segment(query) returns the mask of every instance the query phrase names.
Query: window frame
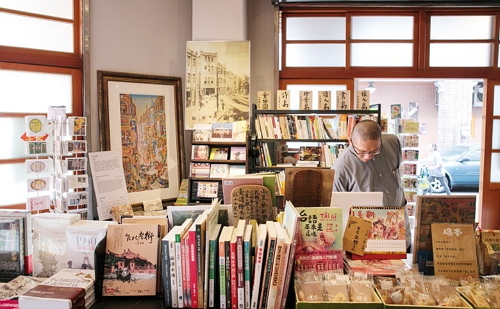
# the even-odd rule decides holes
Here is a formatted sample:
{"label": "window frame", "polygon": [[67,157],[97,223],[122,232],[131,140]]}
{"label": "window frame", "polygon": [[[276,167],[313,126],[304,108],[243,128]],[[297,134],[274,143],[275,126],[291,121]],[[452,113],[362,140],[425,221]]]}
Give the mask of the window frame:
{"label": "window frame", "polygon": [[[0,69],[61,74],[67,74],[72,76],[72,113],[68,113],[68,116],[83,116],[84,111],[83,90],[83,77],[84,73],[83,56],[83,0],[73,0],[73,19],[68,19],[7,9],[0,7],[0,12],[15,14],[23,16],[39,18],[49,20],[69,23],[73,25],[73,52],[69,53],[8,46],[0,46]],[[25,114],[27,113],[10,113],[0,112],[0,122],[2,118],[23,118],[28,115],[36,115],[37,113]],[[21,158],[14,157],[6,159],[0,159],[0,165],[7,164],[16,164],[23,163],[26,159],[25,157]],[[25,208],[25,201],[21,203],[12,205],[0,205],[0,207],[13,208]],[[8,138],[16,138],[14,137],[5,137]]]}

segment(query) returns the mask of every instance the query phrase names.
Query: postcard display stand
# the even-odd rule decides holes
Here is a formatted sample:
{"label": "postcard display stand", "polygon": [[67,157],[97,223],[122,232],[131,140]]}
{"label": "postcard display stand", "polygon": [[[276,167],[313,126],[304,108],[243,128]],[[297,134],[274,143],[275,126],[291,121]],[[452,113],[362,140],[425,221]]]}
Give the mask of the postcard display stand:
{"label": "postcard display stand", "polygon": [[87,122],[86,117],[66,117],[65,108],[51,107],[47,116],[25,116],[26,133],[22,136],[26,143],[26,155],[35,155],[35,159],[26,159],[27,185],[28,194],[26,205],[28,210],[37,212],[49,210],[50,212],[65,213],[79,213],[85,220],[88,215],[88,194],[86,190],[88,186],[87,163],[87,144],[86,140]]}
{"label": "postcard display stand", "polygon": [[[419,177],[417,169],[417,165],[419,157],[419,152],[418,148],[419,144],[419,122],[412,119],[404,119],[400,118],[395,120],[394,128],[395,132],[400,139],[402,150],[402,160],[401,169],[402,181],[407,202],[406,208],[410,218],[414,218],[416,199],[417,194],[425,194],[427,190],[431,190],[431,188],[424,188],[424,182],[419,182]],[[418,190],[424,190],[421,192]]]}

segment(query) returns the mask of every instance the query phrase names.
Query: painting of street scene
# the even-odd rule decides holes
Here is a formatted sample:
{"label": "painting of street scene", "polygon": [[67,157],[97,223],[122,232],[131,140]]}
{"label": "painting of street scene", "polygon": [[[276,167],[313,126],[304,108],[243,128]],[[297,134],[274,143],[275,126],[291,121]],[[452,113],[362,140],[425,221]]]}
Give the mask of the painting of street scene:
{"label": "painting of street scene", "polygon": [[122,149],[122,158],[127,188],[129,193],[169,188],[169,179],[167,161],[167,140],[165,106],[165,96],[157,95],[131,94],[120,94],[121,139]]}
{"label": "painting of street scene", "polygon": [[249,116],[250,62],[250,41],[207,42],[201,41],[188,41],[187,46],[186,98],[185,119],[186,129],[193,129],[194,123],[210,123],[231,122],[241,120],[248,120]]}

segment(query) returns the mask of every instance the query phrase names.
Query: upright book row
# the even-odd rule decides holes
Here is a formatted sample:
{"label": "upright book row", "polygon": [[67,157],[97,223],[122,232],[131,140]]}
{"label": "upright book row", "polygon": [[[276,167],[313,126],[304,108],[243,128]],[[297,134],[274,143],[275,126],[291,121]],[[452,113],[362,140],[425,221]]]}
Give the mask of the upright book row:
{"label": "upright book row", "polygon": [[[162,240],[163,267],[162,272],[165,307],[181,308],[284,308],[290,280],[296,243],[296,234],[300,218],[293,206],[288,205],[283,223],[268,221],[260,224],[253,220],[238,219],[235,226],[224,226],[215,220],[209,223],[210,209],[195,219],[189,218],[180,226],[174,226]],[[211,207],[212,211],[217,208]]]}
{"label": "upright book row", "polygon": [[[271,155],[270,147],[268,142],[260,142],[258,145],[259,156],[258,158],[260,167],[286,167],[293,166],[316,167],[332,167],[339,156],[347,147],[347,143],[337,143],[333,144],[325,143],[320,143],[320,146],[300,146],[297,152],[288,151],[288,146],[284,145],[277,145],[275,153],[274,151],[275,156]],[[287,150],[280,151],[285,148]]]}

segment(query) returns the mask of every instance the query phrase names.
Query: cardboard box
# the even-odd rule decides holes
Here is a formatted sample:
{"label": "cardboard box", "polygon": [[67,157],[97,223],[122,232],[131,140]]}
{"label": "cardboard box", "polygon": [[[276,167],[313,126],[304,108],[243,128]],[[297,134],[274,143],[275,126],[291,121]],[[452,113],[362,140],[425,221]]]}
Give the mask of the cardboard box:
{"label": "cardboard box", "polygon": [[318,301],[299,301],[296,294],[296,304],[295,309],[329,309],[333,308],[338,309],[383,309],[383,304],[381,300],[378,295],[374,292],[373,296],[374,302],[361,303],[359,302],[340,302]]}

